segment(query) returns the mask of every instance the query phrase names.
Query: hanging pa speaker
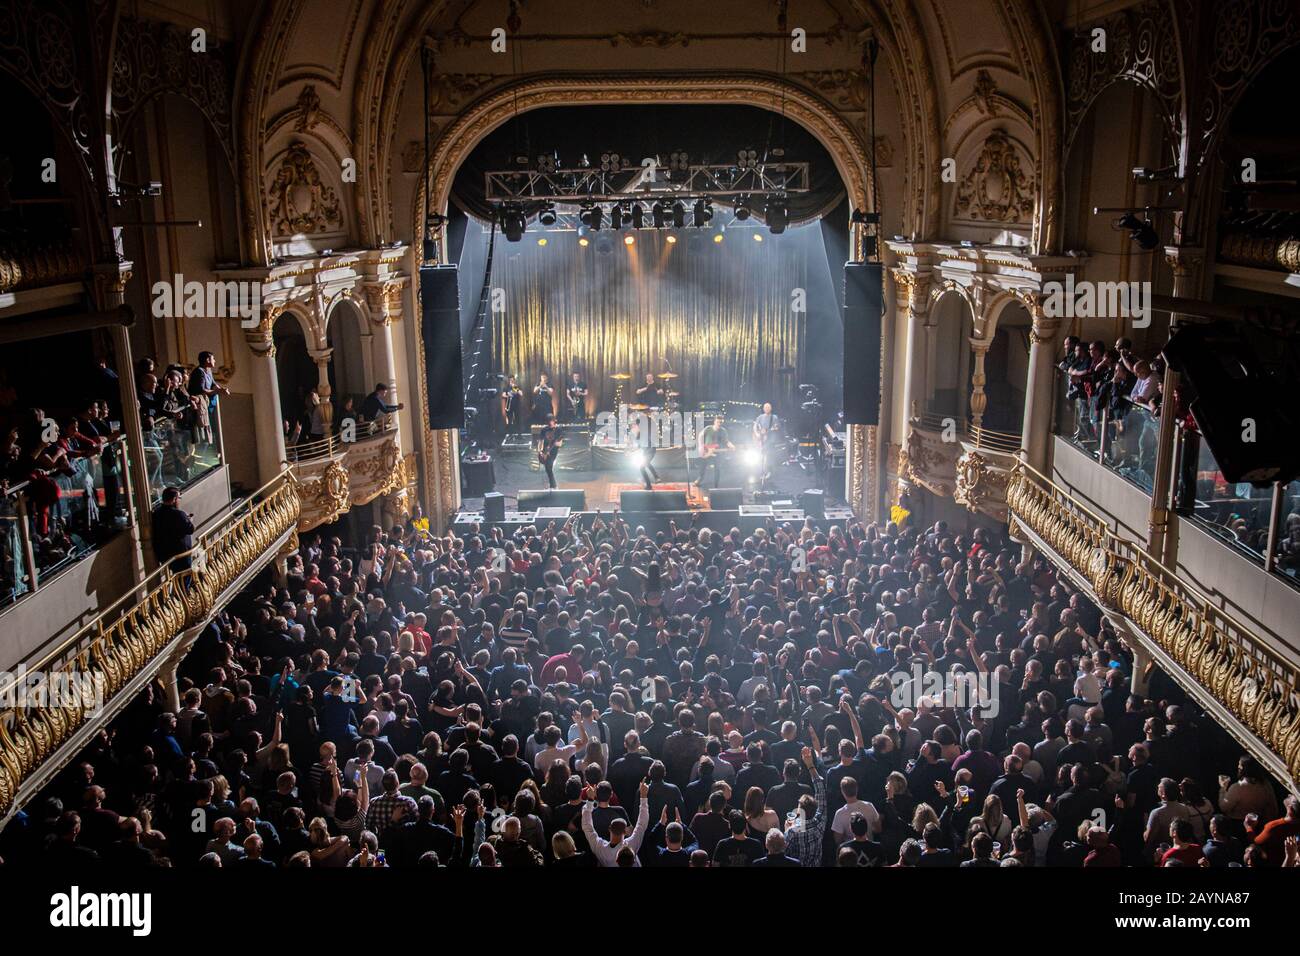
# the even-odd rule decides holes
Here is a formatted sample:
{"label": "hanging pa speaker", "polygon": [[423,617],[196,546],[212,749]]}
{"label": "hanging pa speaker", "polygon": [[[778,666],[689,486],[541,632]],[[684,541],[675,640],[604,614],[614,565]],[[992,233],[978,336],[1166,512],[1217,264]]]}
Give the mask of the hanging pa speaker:
{"label": "hanging pa speaker", "polygon": [[458,279],[458,269],[456,265],[420,266],[421,332],[424,345],[429,424],[434,429],[463,428],[465,415]]}
{"label": "hanging pa speaker", "polygon": [[881,345],[883,310],[883,265],[878,262],[847,262],[844,271],[843,342],[844,346],[843,399],[844,416],[846,424],[875,425],[879,423],[881,376]]}

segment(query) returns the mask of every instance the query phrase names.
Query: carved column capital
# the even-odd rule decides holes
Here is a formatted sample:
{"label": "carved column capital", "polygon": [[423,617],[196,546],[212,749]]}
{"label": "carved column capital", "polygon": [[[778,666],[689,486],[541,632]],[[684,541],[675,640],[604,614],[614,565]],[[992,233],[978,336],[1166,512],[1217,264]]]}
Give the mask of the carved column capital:
{"label": "carved column capital", "polygon": [[363,288],[371,320],[377,326],[390,326],[403,318],[402,294],[404,282],[396,280],[390,280],[385,282],[368,284]]}

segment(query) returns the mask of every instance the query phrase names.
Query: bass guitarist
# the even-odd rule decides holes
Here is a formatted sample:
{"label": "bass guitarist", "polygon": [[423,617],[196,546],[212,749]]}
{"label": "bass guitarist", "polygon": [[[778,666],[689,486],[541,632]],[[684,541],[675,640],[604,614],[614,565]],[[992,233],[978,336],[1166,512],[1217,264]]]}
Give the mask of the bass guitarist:
{"label": "bass guitarist", "polygon": [[718,453],[734,451],[734,447],[724,426],[722,417],[714,417],[713,423],[702,431],[699,438],[698,449],[701,464],[700,473],[695,483],[697,487],[702,488],[710,466],[714,469],[714,487],[717,488],[720,483],[721,460]]}

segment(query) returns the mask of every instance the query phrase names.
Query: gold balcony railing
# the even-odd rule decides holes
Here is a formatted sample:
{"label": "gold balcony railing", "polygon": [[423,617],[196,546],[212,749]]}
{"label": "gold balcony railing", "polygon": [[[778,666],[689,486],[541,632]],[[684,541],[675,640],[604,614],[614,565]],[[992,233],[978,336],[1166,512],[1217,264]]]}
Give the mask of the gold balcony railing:
{"label": "gold balcony railing", "polygon": [[[24,783],[40,772],[65,744],[136,677],[160,659],[179,634],[208,620],[226,588],[252,567],[280,537],[295,529],[300,506],[297,485],[283,472],[202,534],[188,553],[192,567],[177,572],[165,564],[68,639],[20,667],[0,684],[0,819],[9,813]],[[59,700],[33,698],[29,688],[35,677],[48,689],[59,688]]]}
{"label": "gold balcony railing", "polygon": [[1012,469],[1007,498],[1012,516],[1035,534],[1090,583],[1101,605],[1126,617],[1203,691],[1221,706],[1268,752],[1256,754],[1294,781],[1300,780],[1300,668],[1246,626],[1133,542],[1115,535],[1106,522],[1022,461]]}
{"label": "gold balcony railing", "polygon": [[369,503],[379,496],[389,494],[406,486],[408,477],[395,425],[388,425],[365,435],[359,434],[354,442],[341,442],[337,437],[328,437],[308,447],[308,457],[293,458],[291,469],[294,479],[299,485],[301,504],[299,531],[305,531],[332,522],[351,508]]}
{"label": "gold balcony railing", "polygon": [[331,434],[315,441],[303,442],[291,446],[285,451],[289,462],[295,464],[320,460],[347,453],[354,445],[372,438],[395,433],[397,429],[396,416],[385,416],[388,420],[383,423],[371,422],[357,425],[355,441],[347,442],[337,435]]}

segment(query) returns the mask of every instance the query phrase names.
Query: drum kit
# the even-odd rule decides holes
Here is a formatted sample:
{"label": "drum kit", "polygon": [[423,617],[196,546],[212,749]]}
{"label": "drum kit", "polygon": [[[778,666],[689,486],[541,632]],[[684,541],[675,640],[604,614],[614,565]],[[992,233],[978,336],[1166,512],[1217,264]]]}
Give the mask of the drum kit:
{"label": "drum kit", "polygon": [[[673,381],[679,377],[679,373],[671,372],[656,373],[655,377],[660,380],[659,384],[665,398],[663,409],[668,410],[676,410],[681,393],[670,388]],[[632,380],[633,376],[626,372],[617,372],[610,374],[609,378],[616,383],[613,405],[617,408],[623,406],[623,395],[626,384]],[[627,409],[631,411],[648,411],[653,407],[644,403],[635,403],[626,405]]]}

